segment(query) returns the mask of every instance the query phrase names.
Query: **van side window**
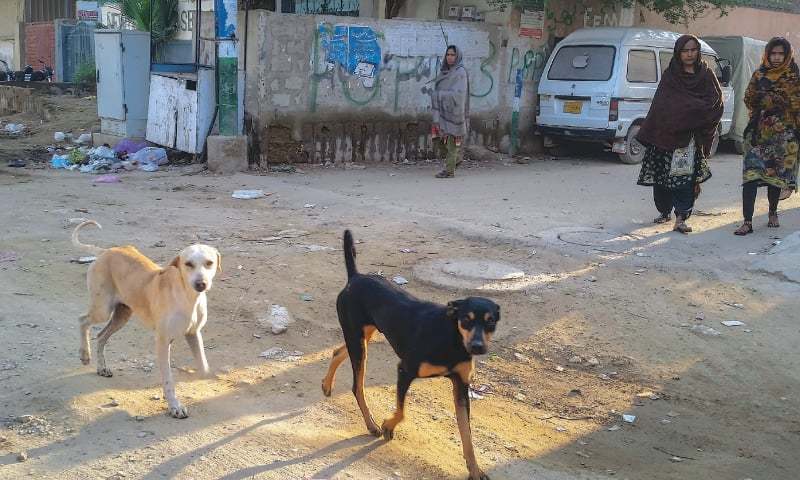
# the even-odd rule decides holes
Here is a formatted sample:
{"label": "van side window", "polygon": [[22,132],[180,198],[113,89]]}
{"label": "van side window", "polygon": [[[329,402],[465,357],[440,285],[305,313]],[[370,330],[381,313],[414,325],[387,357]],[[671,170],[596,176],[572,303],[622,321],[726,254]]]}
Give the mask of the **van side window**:
{"label": "van side window", "polygon": [[627,81],[635,83],[658,83],[658,67],[656,63],[656,59],[655,52],[650,50],[631,50],[628,54]]}
{"label": "van side window", "polygon": [[661,71],[662,73],[667,70],[673,57],[673,51],[659,50],[659,56]]}

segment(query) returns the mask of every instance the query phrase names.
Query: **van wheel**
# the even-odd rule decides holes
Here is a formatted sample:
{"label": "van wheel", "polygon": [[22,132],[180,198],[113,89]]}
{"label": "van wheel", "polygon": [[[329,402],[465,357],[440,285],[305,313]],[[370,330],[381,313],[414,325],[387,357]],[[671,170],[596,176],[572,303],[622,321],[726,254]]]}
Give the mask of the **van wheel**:
{"label": "van wheel", "polygon": [[645,152],[645,147],[639,142],[635,138],[640,129],[640,125],[632,125],[629,129],[625,140],[626,152],[618,155],[622,162],[626,164],[638,164],[642,162]]}

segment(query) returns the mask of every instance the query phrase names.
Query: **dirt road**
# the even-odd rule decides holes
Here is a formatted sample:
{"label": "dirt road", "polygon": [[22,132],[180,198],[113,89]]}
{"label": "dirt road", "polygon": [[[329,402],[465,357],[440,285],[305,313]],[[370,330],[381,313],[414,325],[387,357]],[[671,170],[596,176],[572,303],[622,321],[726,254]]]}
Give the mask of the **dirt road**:
{"label": "dirt road", "polygon": [[[645,222],[654,215],[647,190],[633,186],[636,169],[605,159],[535,161],[530,165],[482,163],[445,182],[433,180],[434,166],[371,167],[364,170],[309,169],[303,174],[211,176],[194,166],[124,174],[122,183],[92,186],[90,175],[42,170],[0,170],[0,306],[0,478],[382,479],[466,479],[448,381],[422,380],[412,385],[406,418],[390,443],[368,436],[352,394],[345,363],[330,399],[323,398],[319,386],[332,349],[342,342],[333,302],[346,280],[340,247],[342,229],[351,227],[359,241],[359,269],[409,278],[408,291],[442,303],[467,292],[431,285],[414,276],[413,267],[435,259],[491,259],[511,264],[542,280],[517,291],[496,294],[504,313],[490,354],[479,360],[474,386],[483,386],[483,398],[473,400],[473,428],[478,460],[492,479],[794,479],[799,465],[797,285],[746,269],[778,236],[785,237],[798,223],[796,198],[782,204],[784,228],[739,239],[729,233],[737,220],[736,157],[723,155],[712,164],[715,173],[691,222],[698,232],[686,238]],[[210,319],[205,332],[209,361],[219,378],[199,381],[188,371],[192,362],[187,346],[175,345],[178,391],[191,413],[185,421],[166,417],[150,333],[133,322],[109,341],[106,357],[115,377],[103,379],[79,362],[77,320],[86,305],[85,266],[69,262],[81,255],[69,245],[70,222],[79,217],[98,219],[104,230],[84,232],[84,241],[100,245],[133,244],[159,262],[167,262],[188,242],[208,243],[222,250],[224,270],[209,295]],[[396,358],[384,340],[371,345],[366,394],[377,421],[393,412]],[[273,303],[286,306],[296,320],[285,334],[274,337],[262,323]],[[258,355],[272,346],[303,353],[292,361],[265,360]],[[234,200],[232,190],[257,187],[273,194],[258,200]],[[718,336],[697,333],[700,324],[721,332]],[[723,327],[725,320],[742,320],[743,327]],[[636,416],[634,423],[623,422],[622,413]]]}

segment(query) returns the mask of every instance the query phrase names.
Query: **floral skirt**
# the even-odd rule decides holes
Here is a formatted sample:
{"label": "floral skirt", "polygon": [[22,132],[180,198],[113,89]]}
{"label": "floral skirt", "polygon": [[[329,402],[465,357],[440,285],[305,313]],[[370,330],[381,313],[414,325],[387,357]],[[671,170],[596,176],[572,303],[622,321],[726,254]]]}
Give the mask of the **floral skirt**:
{"label": "floral skirt", "polygon": [[658,186],[672,190],[680,189],[688,184],[699,184],[704,182],[712,176],[708,163],[702,153],[700,148],[696,149],[693,163],[677,169],[673,157],[674,151],[666,151],[652,145],[645,145],[645,154],[641,165],[641,169],[637,184],[644,186]]}

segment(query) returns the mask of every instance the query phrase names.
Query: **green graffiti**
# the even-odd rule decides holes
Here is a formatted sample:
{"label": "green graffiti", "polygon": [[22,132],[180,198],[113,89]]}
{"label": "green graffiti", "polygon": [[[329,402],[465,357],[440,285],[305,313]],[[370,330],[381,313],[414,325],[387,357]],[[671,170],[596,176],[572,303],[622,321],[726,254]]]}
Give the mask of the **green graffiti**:
{"label": "green graffiti", "polygon": [[[314,28],[314,39],[312,49],[312,63],[311,82],[309,98],[309,108],[311,112],[316,112],[318,91],[318,84],[325,78],[327,78],[327,70],[320,72],[318,71],[319,61],[320,37],[319,28]],[[332,31],[331,25],[326,23],[324,27]]]}
{"label": "green graffiti", "polygon": [[[560,10],[560,15],[551,6],[549,1],[548,3],[545,12],[547,27],[549,33],[553,33],[558,29],[559,25],[566,27],[571,27],[573,24],[578,12],[578,4],[572,4],[572,11],[565,9]],[[580,6],[584,8],[582,1]]]}
{"label": "green graffiti", "polygon": [[497,51],[497,50],[493,42],[490,41],[490,53],[488,57],[481,62],[480,70],[489,80],[489,85],[485,93],[479,94],[474,93],[470,91],[470,96],[477,98],[482,98],[488,96],[492,92],[494,85],[494,79],[490,70],[486,68],[488,65],[494,61]]}
{"label": "green graffiti", "polygon": [[[319,84],[324,80],[330,79],[333,86],[334,76],[338,71],[339,81],[344,97],[349,101],[356,105],[363,106],[368,104],[380,93],[380,68],[376,66],[374,81],[374,86],[370,88],[371,92],[367,98],[363,99],[356,98],[351,91],[347,72],[342,65],[337,65],[331,70],[327,68],[327,62],[321,62],[326,65],[324,70],[319,72],[321,43],[320,28],[314,28],[314,39],[312,47],[311,80],[309,99],[309,111],[316,112],[317,108]],[[332,35],[333,31],[333,26],[327,22],[320,25],[328,35]],[[384,39],[383,33],[376,33],[377,38]]]}
{"label": "green graffiti", "polygon": [[507,79],[508,83],[514,83],[515,79],[514,73],[520,66],[523,71],[523,80],[538,81],[541,76],[543,69],[547,59],[547,47],[544,45],[536,49],[529,49],[523,56],[518,48],[514,47],[511,52],[510,65]]}
{"label": "green graffiti", "polygon": [[376,97],[380,90],[380,71],[376,69],[376,72],[374,80],[376,82],[374,87],[372,89],[372,93],[364,100],[357,99],[352,96],[348,79],[340,72],[340,81],[343,93],[347,100],[359,106],[364,106],[368,104]]}
{"label": "green graffiti", "polygon": [[400,83],[411,78],[413,76],[421,77],[422,73],[422,66],[425,61],[425,57],[420,57],[414,67],[405,71],[402,70],[401,62],[397,62],[397,66],[395,78],[394,108],[394,112],[399,112],[399,107]]}

